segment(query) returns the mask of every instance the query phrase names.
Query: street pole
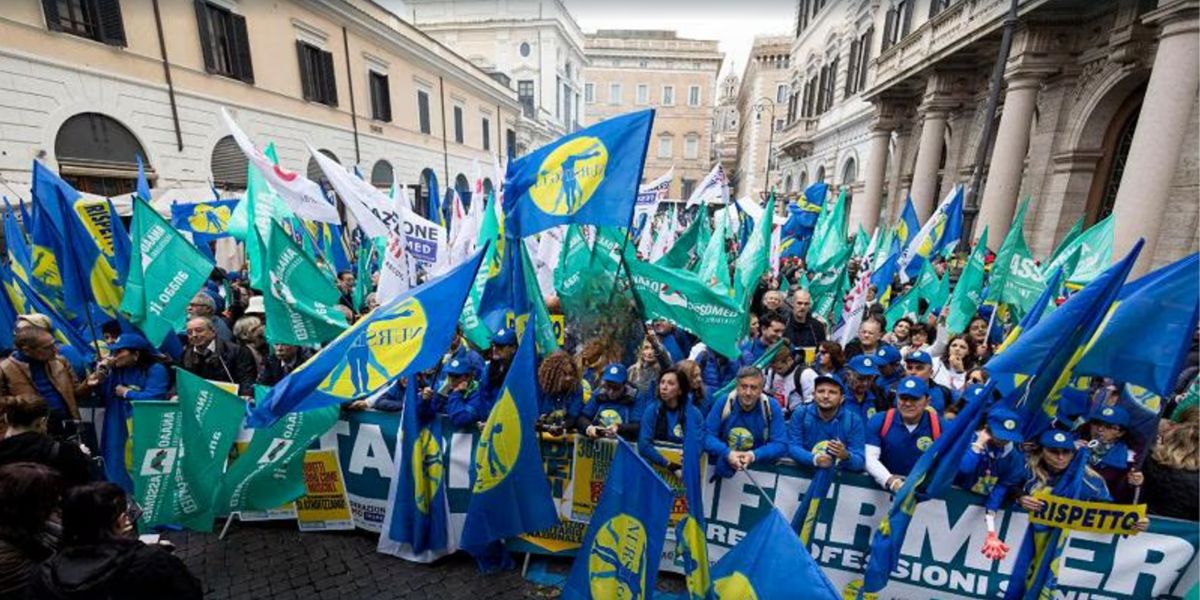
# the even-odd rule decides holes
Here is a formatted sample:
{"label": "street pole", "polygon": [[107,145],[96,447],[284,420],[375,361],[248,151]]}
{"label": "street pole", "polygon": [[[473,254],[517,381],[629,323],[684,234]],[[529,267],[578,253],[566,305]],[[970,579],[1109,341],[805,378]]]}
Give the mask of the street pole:
{"label": "street pole", "polygon": [[995,116],[997,111],[1000,88],[1003,84],[1005,66],[1011,49],[1013,35],[1017,21],[1019,0],[1011,0],[1008,13],[1003,23],[1001,43],[991,77],[987,102],[985,109],[984,129],[979,139],[970,183],[966,192],[964,207],[965,219],[964,228],[967,233],[960,242],[964,246],[968,244],[974,229],[976,216],[979,211],[978,200],[984,165],[991,157],[985,155],[991,146],[995,133]]}
{"label": "street pole", "polygon": [[755,114],[760,116],[763,111],[769,109],[769,137],[768,142],[766,166],[764,177],[764,193],[769,192],[770,182],[770,174],[772,165],[773,143],[773,137],[775,126],[775,102],[767,97],[761,97],[754,105]]}

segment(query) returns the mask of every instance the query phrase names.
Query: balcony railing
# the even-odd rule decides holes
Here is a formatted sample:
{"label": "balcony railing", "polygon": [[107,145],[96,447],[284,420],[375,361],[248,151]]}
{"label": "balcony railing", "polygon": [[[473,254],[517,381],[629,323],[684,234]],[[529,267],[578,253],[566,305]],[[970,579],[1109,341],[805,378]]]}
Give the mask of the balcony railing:
{"label": "balcony railing", "polygon": [[820,117],[797,118],[783,129],[783,137],[779,144],[779,149],[790,157],[797,158],[805,156],[811,152],[813,139],[817,132]]}

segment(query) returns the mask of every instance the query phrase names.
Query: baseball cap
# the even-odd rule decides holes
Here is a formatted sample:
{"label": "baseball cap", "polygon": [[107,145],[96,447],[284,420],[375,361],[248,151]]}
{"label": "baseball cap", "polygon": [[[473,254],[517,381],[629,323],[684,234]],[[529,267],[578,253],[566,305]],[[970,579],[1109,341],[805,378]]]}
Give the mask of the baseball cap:
{"label": "baseball cap", "polygon": [[517,341],[515,332],[509,328],[502,328],[495,333],[492,339],[492,344],[503,345],[516,345]]}
{"label": "baseball cap", "polygon": [[813,383],[814,390],[817,385],[824,383],[831,383],[837,385],[842,391],[844,396],[846,393],[846,388],[845,384],[841,378],[832,374],[818,374]]}
{"label": "baseball cap", "polygon": [[904,378],[897,384],[896,391],[898,396],[907,397],[922,397],[928,395],[928,386],[925,381],[917,377],[910,376]]}
{"label": "baseball cap", "polygon": [[1075,450],[1075,435],[1061,430],[1050,429],[1043,433],[1039,440],[1040,445],[1045,448],[1066,449]]}
{"label": "baseball cap", "polygon": [[601,380],[604,382],[609,382],[619,384],[624,384],[627,380],[627,370],[625,366],[618,363],[612,363],[605,367]]}
{"label": "baseball cap", "polygon": [[1005,408],[998,408],[989,412],[987,420],[987,423],[993,437],[1006,442],[1019,443],[1024,441],[1020,430],[1020,422],[1018,416],[1013,412]]}
{"label": "baseball cap", "polygon": [[1093,413],[1090,420],[1117,426],[1124,428],[1128,427],[1130,418],[1129,414],[1124,408],[1117,406],[1105,406]]}
{"label": "baseball cap", "polygon": [[932,359],[928,352],[918,350],[911,353],[904,359],[906,363],[909,362],[914,362],[927,365],[932,365]]}
{"label": "baseball cap", "polygon": [[900,361],[901,357],[899,350],[891,345],[882,345],[875,353],[876,357],[882,365],[893,365]]}
{"label": "baseball cap", "polygon": [[147,352],[155,352],[154,347],[142,335],[127,332],[121,334],[116,341],[109,346],[109,351],[114,354],[119,351],[125,349],[142,351]]}
{"label": "baseball cap", "polygon": [[472,371],[465,360],[455,358],[450,361],[446,367],[446,374],[455,376],[464,375]]}
{"label": "baseball cap", "polygon": [[878,360],[873,357],[865,355],[859,355],[852,358],[847,365],[848,369],[858,375],[863,376],[879,376],[878,365]]}

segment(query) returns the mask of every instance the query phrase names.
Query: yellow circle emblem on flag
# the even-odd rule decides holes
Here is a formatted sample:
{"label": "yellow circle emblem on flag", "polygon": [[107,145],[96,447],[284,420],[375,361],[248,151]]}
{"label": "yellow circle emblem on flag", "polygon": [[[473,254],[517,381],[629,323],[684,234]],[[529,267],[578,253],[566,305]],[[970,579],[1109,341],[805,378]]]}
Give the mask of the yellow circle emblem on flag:
{"label": "yellow circle emblem on flag", "polygon": [[[854,579],[847,584],[843,591],[842,596],[843,600],[857,600],[859,593],[864,584],[863,579]],[[878,598],[878,594],[869,592],[864,592],[863,595],[864,600],[875,600]]]}
{"label": "yellow circle emblem on flag", "polygon": [[608,158],[608,151],[600,139],[592,136],[582,136],[564,142],[547,155],[539,169],[536,182],[529,188],[529,193],[536,206],[545,213],[556,216],[573,215],[585,205],[604,179]]}
{"label": "yellow circle emblem on flag", "polygon": [[427,428],[421,430],[413,444],[411,453],[412,469],[414,481],[414,503],[422,513],[429,514],[431,504],[441,485],[443,477],[443,468],[441,446],[437,438]]}
{"label": "yellow circle emblem on flag", "polygon": [[193,214],[188,219],[189,226],[194,232],[215,234],[225,231],[231,212],[227,206],[219,206],[215,207],[205,204],[200,204],[193,210]]}
{"label": "yellow circle emblem on flag", "polygon": [[37,245],[31,247],[32,277],[48,287],[54,289],[61,289],[62,281],[56,258],[49,248]]}
{"label": "yellow circle emblem on flag", "polygon": [[916,441],[916,446],[920,451],[924,452],[932,445],[933,441],[932,437],[926,436],[920,436]]}
{"label": "yellow circle emblem on flag", "polygon": [[647,562],[646,548],[648,541],[648,534],[643,524],[637,519],[627,514],[621,513],[604,522],[597,531],[589,553],[588,562],[590,589],[593,597],[622,600],[645,597],[645,577]]}
{"label": "yellow circle emblem on flag", "polygon": [[597,419],[601,427],[607,427],[611,425],[617,425],[619,426],[623,424],[623,420],[620,413],[613,409],[604,409],[599,412]]}
{"label": "yellow circle emblem on flag", "polygon": [[737,570],[729,575],[716,580],[713,584],[714,591],[717,598],[721,600],[757,600],[758,597],[752,585],[747,576]]}
{"label": "yellow circle emblem on flag", "polygon": [[489,416],[482,431],[475,453],[476,478],[474,488],[475,493],[484,492],[493,488],[505,479],[517,460],[522,443],[521,424],[516,405],[510,391],[506,387]]}
{"label": "yellow circle emblem on flag", "polygon": [[707,587],[709,572],[709,566],[706,555],[700,553],[701,548],[705,547],[706,543],[704,532],[697,520],[689,515],[684,517],[682,537],[678,542],[676,548],[679,557],[685,568],[686,578],[688,589],[703,589]]}
{"label": "yellow circle emblem on flag", "polygon": [[742,427],[734,427],[729,432],[727,438],[727,444],[729,448],[742,451],[752,449],[754,445],[754,437],[749,430]]}
{"label": "yellow circle emblem on flag", "polygon": [[102,256],[98,256],[89,273],[89,283],[97,304],[108,313],[116,314],[122,301],[123,291],[118,275],[115,270],[106,258]]}
{"label": "yellow circle emblem on flag", "polygon": [[333,396],[349,400],[361,397],[378,389],[405,369],[420,352],[427,330],[426,314],[421,303],[414,298],[410,298],[387,309],[380,307],[373,312],[366,326],[353,328],[346,334],[354,337],[344,357],[321,383],[317,389]]}

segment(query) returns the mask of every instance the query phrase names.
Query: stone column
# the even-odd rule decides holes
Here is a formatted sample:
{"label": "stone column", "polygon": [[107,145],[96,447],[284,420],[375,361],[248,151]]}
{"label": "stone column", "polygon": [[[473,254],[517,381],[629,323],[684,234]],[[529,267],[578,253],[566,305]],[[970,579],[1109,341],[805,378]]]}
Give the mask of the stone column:
{"label": "stone column", "polygon": [[980,235],[986,225],[989,229],[989,245],[993,250],[998,249],[1009,229],[1014,213],[1025,167],[1034,110],[1043,75],[1039,73],[1017,72],[1006,76],[1007,89],[1004,100],[1002,113],[989,163],[988,175],[980,206],[980,213],[975,225],[974,237]]}
{"label": "stone column", "polygon": [[938,201],[935,197],[937,193],[937,179],[940,159],[943,147],[948,112],[946,108],[933,104],[925,104],[919,109],[923,117],[923,122],[910,193],[919,222],[923,223],[931,214]]}
{"label": "stone column", "polygon": [[1200,13],[1195,1],[1175,0],[1146,15],[1144,22],[1161,27],[1153,66],[1114,206],[1114,261],[1124,257],[1139,238],[1145,238],[1145,245],[1129,278],[1145,273],[1152,264],[1171,184],[1179,162],[1183,143],[1188,132],[1190,112],[1200,86]]}
{"label": "stone column", "polygon": [[907,166],[911,159],[912,130],[911,126],[902,126],[896,129],[895,152],[893,156],[891,172],[888,176],[887,196],[888,200],[887,215],[888,223],[892,224],[899,219],[900,214],[903,209],[905,196],[903,183],[906,176]]}
{"label": "stone column", "polygon": [[866,232],[871,233],[878,224],[889,146],[892,130],[888,124],[878,123],[871,128],[868,161],[865,174],[864,191],[860,198],[856,198],[853,213],[850,218],[849,231],[856,231],[856,226],[860,224]]}

